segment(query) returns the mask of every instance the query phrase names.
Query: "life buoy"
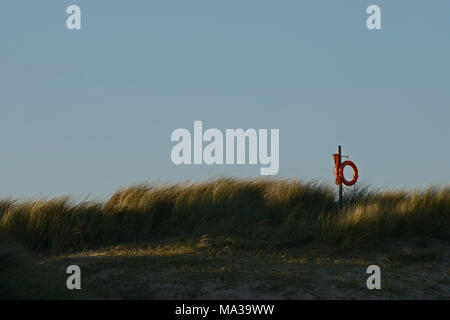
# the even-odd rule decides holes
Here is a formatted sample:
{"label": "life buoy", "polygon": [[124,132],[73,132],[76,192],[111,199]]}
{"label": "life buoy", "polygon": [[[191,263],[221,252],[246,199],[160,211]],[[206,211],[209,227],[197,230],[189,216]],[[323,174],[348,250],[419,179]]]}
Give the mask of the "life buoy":
{"label": "life buoy", "polygon": [[[336,180],[343,183],[348,186],[351,186],[355,184],[358,178],[358,170],[355,164],[351,161],[347,160],[347,161],[342,162],[338,170],[338,175],[336,175],[337,179]],[[344,172],[345,165],[346,166],[350,166],[353,170],[353,179],[349,181],[345,179]]]}

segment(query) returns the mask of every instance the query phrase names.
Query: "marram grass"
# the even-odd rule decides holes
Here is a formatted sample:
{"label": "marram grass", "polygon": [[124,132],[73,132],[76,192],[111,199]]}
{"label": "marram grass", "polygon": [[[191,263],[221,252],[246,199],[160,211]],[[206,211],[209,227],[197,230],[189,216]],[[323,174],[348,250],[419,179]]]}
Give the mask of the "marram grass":
{"label": "marram grass", "polygon": [[419,191],[368,191],[364,189],[357,191],[347,198],[345,208],[338,212],[334,189],[313,182],[305,183],[296,180],[244,179],[221,178],[213,181],[167,185],[138,185],[117,191],[106,203],[91,201],[73,202],[70,197],[50,199],[17,201],[6,199],[0,201],[0,236],[5,240],[11,240],[37,252],[56,253],[85,250],[107,245],[158,241],[166,239],[176,239],[182,241],[198,241],[210,238],[228,238],[251,245],[274,246],[298,246],[311,243],[342,248],[379,245],[394,239],[433,238],[445,241],[450,240],[450,188],[431,188]]}

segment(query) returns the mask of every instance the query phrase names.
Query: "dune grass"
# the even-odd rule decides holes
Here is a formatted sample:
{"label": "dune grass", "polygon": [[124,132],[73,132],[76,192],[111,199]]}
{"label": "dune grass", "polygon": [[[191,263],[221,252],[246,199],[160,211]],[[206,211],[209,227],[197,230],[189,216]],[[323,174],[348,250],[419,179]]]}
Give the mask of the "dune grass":
{"label": "dune grass", "polygon": [[221,178],[213,181],[167,185],[137,185],[117,191],[106,203],[91,201],[74,202],[68,197],[49,199],[17,201],[9,199],[0,200],[0,235],[3,240],[11,240],[35,252],[52,253],[63,253],[86,250],[108,245],[149,242],[173,239],[186,242],[213,239],[231,239],[243,245],[254,246],[298,246],[311,243],[340,249],[377,246],[393,239],[432,238],[448,241],[450,237],[450,188],[432,188],[416,191],[369,191],[364,188],[347,197],[345,208],[338,213],[334,189],[313,182],[305,183],[296,180],[242,179]]}

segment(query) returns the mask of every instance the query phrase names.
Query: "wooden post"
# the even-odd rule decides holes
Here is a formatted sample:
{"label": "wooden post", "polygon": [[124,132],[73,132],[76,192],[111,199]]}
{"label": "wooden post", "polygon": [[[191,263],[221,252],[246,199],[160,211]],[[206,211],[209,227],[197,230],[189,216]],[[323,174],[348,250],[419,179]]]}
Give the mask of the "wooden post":
{"label": "wooden post", "polygon": [[[343,200],[342,198],[343,194],[343,190],[342,181],[339,185],[339,199],[338,206],[339,210],[341,210],[343,205]],[[342,158],[342,150],[341,145],[338,145],[337,152],[338,150],[338,168],[340,167]],[[339,172],[336,173],[339,174]]]}

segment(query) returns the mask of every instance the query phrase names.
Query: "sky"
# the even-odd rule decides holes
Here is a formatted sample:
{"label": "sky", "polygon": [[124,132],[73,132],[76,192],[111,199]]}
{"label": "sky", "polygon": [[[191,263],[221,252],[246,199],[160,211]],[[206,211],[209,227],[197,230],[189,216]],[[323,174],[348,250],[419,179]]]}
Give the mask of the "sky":
{"label": "sky", "polygon": [[[173,165],[170,156],[174,143],[170,141],[171,133],[179,127],[193,131],[194,120],[201,120],[205,129],[279,128],[280,168],[276,176],[319,181],[330,185],[334,183],[332,154],[339,143],[359,168],[358,184],[381,188],[417,188],[450,184],[450,1],[316,0],[179,0],[125,1],[103,0],[48,0],[42,1],[2,0],[0,9],[0,197],[49,197],[71,194],[77,197],[107,197],[119,188],[138,183],[166,183],[203,180],[220,176],[259,177],[260,165]],[[81,8],[81,30],[68,30],[66,8],[73,3]],[[368,30],[366,8],[373,3],[381,8],[381,30]]]}

